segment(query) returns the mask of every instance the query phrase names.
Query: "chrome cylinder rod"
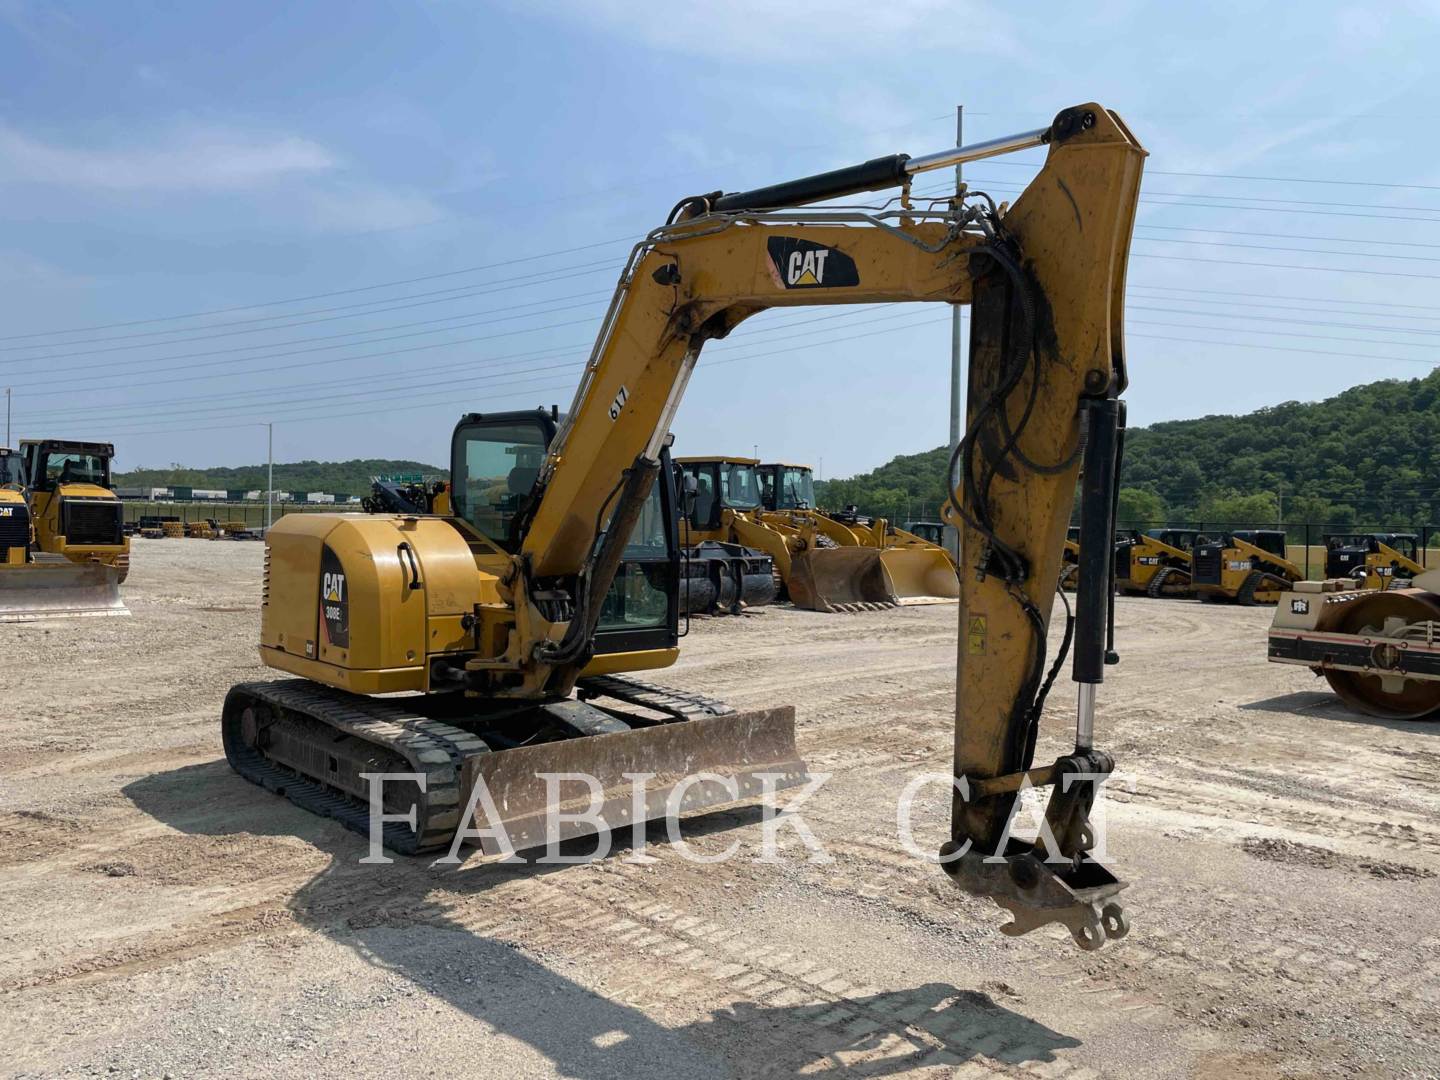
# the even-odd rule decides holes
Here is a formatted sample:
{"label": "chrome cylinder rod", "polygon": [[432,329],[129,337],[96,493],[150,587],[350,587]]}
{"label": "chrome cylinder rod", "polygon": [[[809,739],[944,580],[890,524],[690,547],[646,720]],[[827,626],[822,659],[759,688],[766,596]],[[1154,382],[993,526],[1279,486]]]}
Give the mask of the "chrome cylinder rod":
{"label": "chrome cylinder rod", "polygon": [[955,167],[967,163],[1043,145],[1047,142],[1051,128],[1047,127],[974,143],[908,159],[904,166],[905,173],[910,176],[932,170]]}
{"label": "chrome cylinder rod", "polygon": [[1094,720],[1096,693],[1096,683],[1079,683],[1078,690],[1076,736],[1076,750],[1083,751],[1092,749],[1094,742]]}

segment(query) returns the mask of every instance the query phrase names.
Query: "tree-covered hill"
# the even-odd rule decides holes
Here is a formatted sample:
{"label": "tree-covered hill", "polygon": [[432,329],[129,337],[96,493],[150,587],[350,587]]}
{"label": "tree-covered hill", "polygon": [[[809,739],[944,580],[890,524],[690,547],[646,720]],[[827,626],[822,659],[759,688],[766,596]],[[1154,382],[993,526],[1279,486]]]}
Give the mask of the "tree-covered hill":
{"label": "tree-covered hill", "polygon": [[[303,461],[292,463],[276,463],[274,467],[274,487],[281,491],[316,491],[362,495],[370,493],[372,476],[420,473],[446,475],[449,469],[416,461],[383,459],[356,459],[342,462]],[[179,466],[166,469],[142,468],[116,474],[112,481],[120,487],[166,487],[180,485],[204,489],[262,489],[266,486],[267,468],[262,464],[253,466],[197,468]]]}
{"label": "tree-covered hill", "polygon": [[[1357,386],[1322,402],[1287,402],[1243,415],[1221,415],[1161,423],[1127,432],[1122,478],[1121,521],[1138,521],[1291,522],[1419,525],[1440,519],[1440,373],[1413,380],[1390,380]],[[828,508],[854,503],[866,512],[898,520],[921,511],[930,517],[944,495],[945,449],[899,457],[870,473],[819,485],[818,500]]]}

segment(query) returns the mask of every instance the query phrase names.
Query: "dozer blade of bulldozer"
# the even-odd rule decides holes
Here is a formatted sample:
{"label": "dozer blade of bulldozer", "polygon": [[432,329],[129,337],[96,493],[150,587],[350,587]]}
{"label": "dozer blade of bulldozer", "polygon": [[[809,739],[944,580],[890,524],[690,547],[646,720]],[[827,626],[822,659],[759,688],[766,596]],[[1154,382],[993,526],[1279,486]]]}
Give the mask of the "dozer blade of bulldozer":
{"label": "dozer blade of bulldozer", "polygon": [[33,562],[22,566],[0,567],[0,622],[21,622],[52,618],[99,616],[121,616],[130,614],[120,597],[118,569],[99,563],[75,563],[67,560]]}
{"label": "dozer blade of bulldozer", "polygon": [[901,605],[915,605],[949,603],[959,603],[959,579],[954,565],[943,549],[931,547],[896,547],[882,550],[879,555]]}
{"label": "dozer blade of bulldozer", "polygon": [[[466,830],[487,830],[501,825],[511,846],[518,851],[610,829],[620,834],[636,822],[683,816],[726,803],[753,801],[767,793],[805,784],[809,774],[796,749],[793,706],[641,726],[630,730],[519,747],[465,759],[462,777],[462,795],[477,807],[473,819],[461,824]],[[483,801],[473,798],[474,786],[483,780],[499,819],[493,820]],[[471,839],[487,856],[503,853],[495,837]]]}

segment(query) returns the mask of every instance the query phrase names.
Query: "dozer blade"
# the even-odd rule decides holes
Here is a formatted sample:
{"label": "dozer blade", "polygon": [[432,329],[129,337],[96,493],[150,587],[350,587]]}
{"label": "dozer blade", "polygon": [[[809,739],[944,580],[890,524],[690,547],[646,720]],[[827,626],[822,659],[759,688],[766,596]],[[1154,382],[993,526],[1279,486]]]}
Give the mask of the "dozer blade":
{"label": "dozer blade", "polygon": [[911,605],[959,603],[959,580],[955,567],[943,549],[919,547],[897,547],[881,550],[880,556],[900,604]]}
{"label": "dozer blade", "polygon": [[[478,802],[474,820],[463,824],[466,828],[484,830],[501,825],[514,850],[523,850],[608,829],[620,832],[639,820],[679,817],[718,805],[755,798],[807,782],[808,772],[795,747],[794,708],[782,707],[638,727],[631,730],[513,748],[465,760],[461,790],[468,804],[475,784],[483,779],[499,819],[488,820],[483,801]],[[475,842],[487,856],[502,853],[494,837],[481,837]]]}
{"label": "dozer blade", "polygon": [[22,566],[0,567],[0,622],[20,622],[51,618],[129,615],[119,592],[119,570],[100,563],[78,563],[62,560],[29,563]]}

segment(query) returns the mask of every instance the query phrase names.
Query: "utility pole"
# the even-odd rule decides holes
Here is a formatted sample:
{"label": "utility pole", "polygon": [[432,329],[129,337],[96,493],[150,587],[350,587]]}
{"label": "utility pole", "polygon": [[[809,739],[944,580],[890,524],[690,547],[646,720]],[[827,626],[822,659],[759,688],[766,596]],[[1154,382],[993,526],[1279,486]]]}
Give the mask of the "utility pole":
{"label": "utility pole", "polygon": [[11,439],[11,408],[12,390],[8,386],[5,391],[6,399],[6,436],[5,445],[9,447],[13,446]]}
{"label": "utility pole", "polygon": [[267,456],[268,460],[267,471],[266,514],[266,526],[267,534],[272,522],[273,488],[273,422],[267,422]]}
{"label": "utility pole", "polygon": [[[961,437],[965,401],[966,377],[963,348],[962,318],[963,306],[955,303],[952,308],[951,375],[950,401],[949,446],[950,455],[946,461],[952,460]],[[945,546],[955,558],[958,565],[960,540],[958,529],[948,523],[944,530]],[[963,105],[956,105],[956,147],[963,146]],[[955,173],[957,197],[963,188],[962,166],[957,163]]]}

